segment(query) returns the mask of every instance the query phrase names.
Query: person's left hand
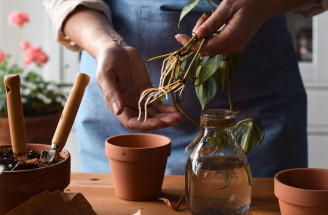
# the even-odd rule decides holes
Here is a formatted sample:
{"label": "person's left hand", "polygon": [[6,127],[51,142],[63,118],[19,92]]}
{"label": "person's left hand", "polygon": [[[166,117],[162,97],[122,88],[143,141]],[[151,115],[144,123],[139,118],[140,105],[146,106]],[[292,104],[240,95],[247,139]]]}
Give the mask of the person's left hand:
{"label": "person's left hand", "polygon": [[[152,87],[146,67],[137,50],[125,44],[123,45],[119,45],[114,42],[109,46],[102,49],[97,56],[98,67],[97,70],[97,80],[102,92],[105,101],[110,110],[113,112],[123,125],[130,129],[137,130],[145,130],[143,131],[155,130],[177,125],[184,119],[183,116],[175,111],[174,107],[164,104],[160,100],[149,105],[147,109],[147,120],[145,120],[143,115],[139,121],[138,118],[138,102],[140,94],[144,90]],[[143,105],[141,107],[143,110]]]}

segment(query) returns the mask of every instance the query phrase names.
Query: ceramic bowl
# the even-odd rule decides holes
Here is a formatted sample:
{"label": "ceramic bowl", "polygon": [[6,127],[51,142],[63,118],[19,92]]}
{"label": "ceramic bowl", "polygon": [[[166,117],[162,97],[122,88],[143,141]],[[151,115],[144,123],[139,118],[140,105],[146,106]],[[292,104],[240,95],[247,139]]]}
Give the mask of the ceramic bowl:
{"label": "ceramic bowl", "polygon": [[279,201],[280,210],[282,215],[328,215],[328,169],[304,168],[299,168],[297,169],[290,169],[279,172],[275,175],[274,180],[274,192]]}
{"label": "ceramic bowl", "polygon": [[160,194],[166,166],[167,159],[171,152],[171,140],[167,137],[161,135],[141,133],[133,133],[131,134],[126,134],[110,137],[105,142],[106,155],[109,159],[110,166],[112,171],[113,182],[115,187],[115,192],[118,197],[127,200],[139,200],[137,201],[149,200],[158,197]]}
{"label": "ceramic bowl", "polygon": [[[16,207],[27,200],[31,197],[40,193],[47,190],[51,192],[58,190],[62,191],[69,185],[70,181],[70,155],[67,150],[63,150],[60,154],[63,160],[55,164],[45,167],[34,169],[26,170],[8,171],[4,171],[0,176],[0,214],[4,214]],[[50,150],[50,145],[38,144],[27,144],[27,150],[31,149],[39,153]],[[11,148],[11,145],[1,145],[0,148]]]}

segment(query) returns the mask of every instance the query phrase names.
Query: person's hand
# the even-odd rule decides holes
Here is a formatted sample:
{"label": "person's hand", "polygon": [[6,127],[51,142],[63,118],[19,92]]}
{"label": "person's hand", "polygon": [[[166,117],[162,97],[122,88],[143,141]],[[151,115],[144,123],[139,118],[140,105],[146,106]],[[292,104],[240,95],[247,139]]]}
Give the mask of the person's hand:
{"label": "person's hand", "polygon": [[138,122],[138,105],[139,97],[142,91],[152,86],[146,67],[137,50],[125,44],[119,46],[115,41],[113,43],[99,52],[97,59],[98,66],[96,78],[103,94],[105,102],[109,108],[117,117],[123,125],[130,129],[139,130],[154,130],[177,125],[184,119],[183,116],[175,111],[174,107],[158,102],[151,104],[147,110],[147,119],[145,122],[143,116]]}
{"label": "person's hand", "polygon": [[[270,0],[266,1],[260,0],[224,0],[222,2],[211,16],[205,14],[201,16],[194,28],[193,31],[198,37],[203,38],[210,37],[202,48],[201,56],[209,56],[228,53],[241,53],[256,32],[265,21],[274,16],[297,8],[301,6],[309,5],[317,0]],[[180,43],[184,45],[189,41],[190,37],[179,33],[176,38]],[[221,27],[225,24],[225,28],[215,36],[211,36]],[[196,51],[200,43],[198,41],[191,50]]]}

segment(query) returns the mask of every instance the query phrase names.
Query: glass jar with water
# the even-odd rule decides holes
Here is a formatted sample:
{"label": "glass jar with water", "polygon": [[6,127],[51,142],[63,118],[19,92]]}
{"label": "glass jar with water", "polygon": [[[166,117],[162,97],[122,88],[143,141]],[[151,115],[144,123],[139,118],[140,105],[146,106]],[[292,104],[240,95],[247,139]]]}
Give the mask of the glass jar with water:
{"label": "glass jar with water", "polygon": [[188,159],[186,167],[186,199],[193,215],[219,215],[223,214],[236,215],[244,215],[248,212],[251,200],[251,174],[249,165],[246,157],[242,149],[236,140],[233,134],[233,130],[236,120],[236,116],[232,111],[226,110],[220,110],[215,109],[204,111],[201,116],[201,129],[200,134],[195,138],[196,144]]}

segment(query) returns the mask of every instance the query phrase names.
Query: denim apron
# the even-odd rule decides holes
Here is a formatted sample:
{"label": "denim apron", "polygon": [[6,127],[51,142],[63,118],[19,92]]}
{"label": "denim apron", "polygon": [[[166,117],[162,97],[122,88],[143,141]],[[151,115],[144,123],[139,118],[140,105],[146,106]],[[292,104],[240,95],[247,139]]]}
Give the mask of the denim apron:
{"label": "denim apron", "polygon": [[[239,69],[231,79],[233,105],[237,108],[245,108],[251,113],[251,117],[262,122],[266,131],[265,138],[262,144],[255,150],[247,155],[251,168],[253,176],[272,176],[277,172],[283,169],[307,166],[307,136],[306,132],[307,106],[306,95],[299,71],[296,56],[294,51],[290,34],[286,26],[285,17],[281,15],[267,21],[258,31],[245,49]],[[200,16],[205,12],[210,13],[210,8],[205,0],[180,22],[180,30],[177,26],[181,10],[188,0],[107,0],[108,4],[111,9],[114,27],[129,45],[138,49],[144,61],[152,57],[168,53],[182,46],[173,37],[178,33],[184,33],[190,36],[193,27]],[[77,140],[82,169],[85,172],[110,172],[109,162],[105,155],[104,144],[106,138],[115,135],[136,132],[125,128],[111,112],[106,105],[95,78],[97,64],[96,60],[84,51],[81,58],[80,72],[90,75],[91,79],[86,91],[76,119]],[[172,141],[172,152],[167,164],[166,174],[184,174],[185,166],[188,155],[183,149],[197,136],[199,129],[186,119],[178,126],[150,132],[168,136]],[[201,109],[193,87],[188,85],[185,89],[185,96],[183,106],[193,119],[199,120]],[[151,63],[146,63],[153,85],[158,86],[162,62],[156,61]],[[227,93],[225,89],[221,94],[218,94],[206,108],[229,108]],[[167,103],[171,102],[163,100]]]}

